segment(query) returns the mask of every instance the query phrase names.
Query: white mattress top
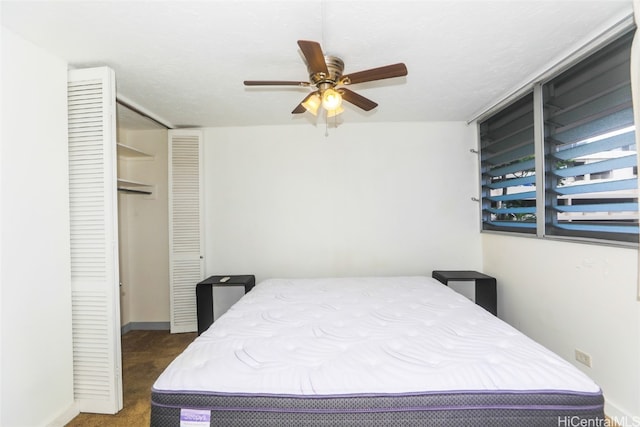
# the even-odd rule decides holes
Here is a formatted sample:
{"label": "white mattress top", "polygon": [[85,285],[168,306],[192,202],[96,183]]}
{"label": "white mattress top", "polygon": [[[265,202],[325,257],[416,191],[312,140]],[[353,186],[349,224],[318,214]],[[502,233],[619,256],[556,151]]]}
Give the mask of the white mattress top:
{"label": "white mattress top", "polygon": [[586,392],[599,392],[599,387],[577,368],[444,285],[428,277],[388,277],[390,278],[273,279],[262,282],[246,295],[175,359],[154,385],[155,390],[196,391],[290,395],[326,395],[400,393],[464,390],[556,390]]}

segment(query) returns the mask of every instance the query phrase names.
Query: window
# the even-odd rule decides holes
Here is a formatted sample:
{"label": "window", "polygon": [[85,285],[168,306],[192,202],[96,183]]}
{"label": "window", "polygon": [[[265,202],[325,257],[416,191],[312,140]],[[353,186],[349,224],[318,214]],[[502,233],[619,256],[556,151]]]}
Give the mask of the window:
{"label": "window", "polygon": [[631,38],[627,36],[615,42],[543,85],[547,196],[549,200],[546,209],[546,233],[552,235],[579,236],[620,240],[637,240],[638,220],[636,151],[630,79],[630,60]]}
{"label": "window", "polygon": [[[630,80],[630,54],[633,33],[626,35],[544,83],[535,86],[532,91],[542,96],[526,95],[479,123],[480,137],[483,229],[530,233],[540,236],[558,236],[619,241],[638,242],[638,216],[637,159]],[[535,153],[544,153],[544,159],[535,159]],[[536,175],[536,160],[543,168]],[[535,110],[543,113],[534,115]]]}
{"label": "window", "polygon": [[480,124],[483,219],[484,229],[527,232],[536,233],[536,203],[534,139],[533,95],[529,94]]}

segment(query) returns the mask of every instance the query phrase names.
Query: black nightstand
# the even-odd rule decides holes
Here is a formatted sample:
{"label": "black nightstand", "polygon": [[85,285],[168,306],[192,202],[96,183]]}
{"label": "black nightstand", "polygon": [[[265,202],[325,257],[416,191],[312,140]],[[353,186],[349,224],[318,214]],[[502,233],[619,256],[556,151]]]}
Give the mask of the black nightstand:
{"label": "black nightstand", "polygon": [[[212,276],[198,283],[196,287],[197,309],[197,314],[198,336],[210,327],[214,320],[214,312],[213,287],[236,287],[243,286],[245,294],[251,290],[255,285],[255,275],[244,275],[224,276],[219,275]],[[227,277],[227,281],[220,281]]]}
{"label": "black nightstand", "polygon": [[449,281],[475,281],[475,303],[479,305],[497,317],[497,299],[496,278],[474,271],[450,271],[434,270],[431,276],[447,286]]}

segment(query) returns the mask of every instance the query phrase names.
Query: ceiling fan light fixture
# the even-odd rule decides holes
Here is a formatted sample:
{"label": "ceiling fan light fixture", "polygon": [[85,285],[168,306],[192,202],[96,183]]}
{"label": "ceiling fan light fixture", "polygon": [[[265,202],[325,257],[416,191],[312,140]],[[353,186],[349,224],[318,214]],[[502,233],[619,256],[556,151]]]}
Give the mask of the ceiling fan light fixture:
{"label": "ceiling fan light fixture", "polygon": [[338,115],[344,112],[344,108],[340,106],[339,105],[336,109],[332,110],[327,110],[327,118],[330,118]]}
{"label": "ceiling fan light fixture", "polygon": [[339,92],[331,88],[324,90],[322,97],[322,104],[323,108],[329,112],[336,110],[341,107],[342,101],[342,97]]}
{"label": "ceiling fan light fixture", "polygon": [[314,116],[317,115],[318,110],[322,102],[320,95],[316,93],[311,96],[305,101],[301,104],[306,110],[314,115]]}

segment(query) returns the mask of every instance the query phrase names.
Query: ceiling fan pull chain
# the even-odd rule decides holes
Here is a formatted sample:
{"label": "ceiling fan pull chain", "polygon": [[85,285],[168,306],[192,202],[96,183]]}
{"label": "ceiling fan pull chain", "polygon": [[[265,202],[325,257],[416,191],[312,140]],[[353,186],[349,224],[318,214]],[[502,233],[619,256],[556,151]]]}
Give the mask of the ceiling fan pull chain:
{"label": "ceiling fan pull chain", "polygon": [[328,129],[329,126],[328,125],[329,118],[328,115],[328,111],[325,110],[325,137],[327,137],[329,136]]}

